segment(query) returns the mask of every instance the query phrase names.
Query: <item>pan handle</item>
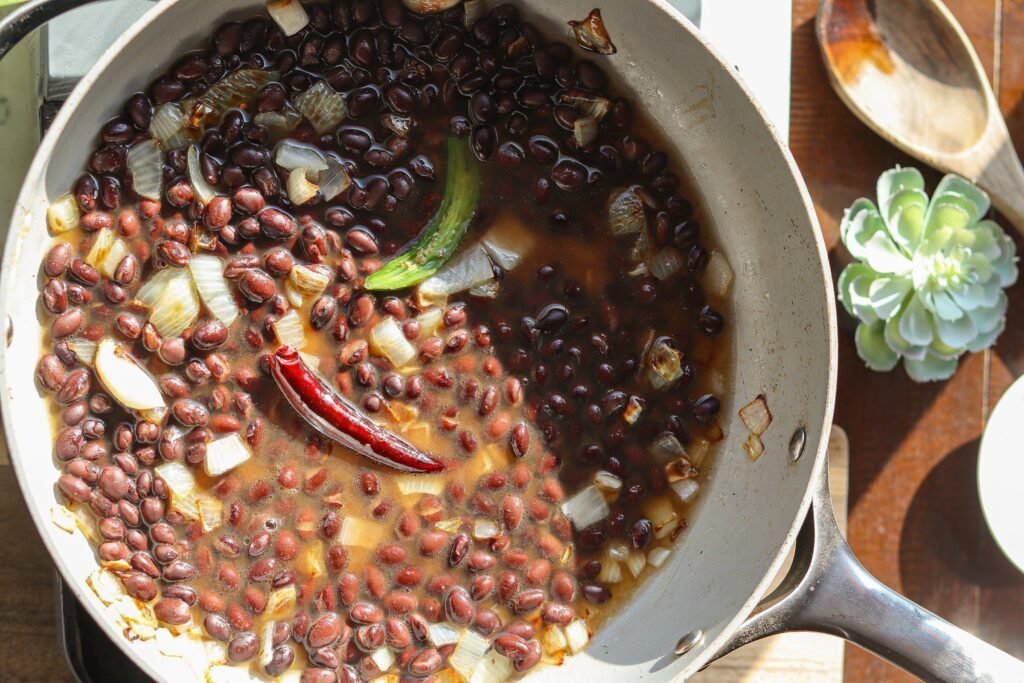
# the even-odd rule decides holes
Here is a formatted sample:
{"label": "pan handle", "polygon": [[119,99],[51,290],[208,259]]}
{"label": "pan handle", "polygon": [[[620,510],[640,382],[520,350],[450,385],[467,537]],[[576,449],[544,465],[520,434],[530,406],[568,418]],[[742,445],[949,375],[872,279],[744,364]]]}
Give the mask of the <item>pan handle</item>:
{"label": "pan handle", "polygon": [[98,1],[96,0],[33,0],[14,11],[0,22],[0,61],[20,41],[48,21],[72,9]]}
{"label": "pan handle", "polygon": [[814,631],[841,637],[889,661],[925,681],[961,683],[1024,681],[1024,663],[949,623],[887,587],[870,575],[856,558],[839,531],[829,494],[828,469],[825,465],[819,478],[808,517],[798,536],[792,568],[778,588],[762,601],[755,612],[722,650],[715,655],[716,659],[741,646],[768,636],[789,631]]}

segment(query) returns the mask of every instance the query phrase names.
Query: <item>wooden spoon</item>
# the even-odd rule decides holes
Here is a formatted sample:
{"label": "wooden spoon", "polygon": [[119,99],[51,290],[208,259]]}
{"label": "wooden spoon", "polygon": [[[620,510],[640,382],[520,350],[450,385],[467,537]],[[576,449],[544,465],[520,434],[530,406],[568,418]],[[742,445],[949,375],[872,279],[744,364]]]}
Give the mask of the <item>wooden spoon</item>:
{"label": "wooden spoon", "polygon": [[834,90],[864,123],[903,151],[944,172],[955,172],[977,183],[989,193],[997,209],[1024,234],[1024,169],[1015,151],[999,107],[977,55],[959,23],[939,0],[820,0],[816,31]]}

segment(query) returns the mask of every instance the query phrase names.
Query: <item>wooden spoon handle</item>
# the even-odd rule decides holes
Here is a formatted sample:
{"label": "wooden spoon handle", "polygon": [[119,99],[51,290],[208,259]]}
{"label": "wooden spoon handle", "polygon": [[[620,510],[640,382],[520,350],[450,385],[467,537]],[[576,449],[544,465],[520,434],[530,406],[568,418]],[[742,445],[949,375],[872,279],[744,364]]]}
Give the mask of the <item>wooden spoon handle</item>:
{"label": "wooden spoon handle", "polygon": [[994,207],[1024,236],[1024,168],[1007,134],[993,152],[992,156],[981,170],[976,181],[991,197]]}

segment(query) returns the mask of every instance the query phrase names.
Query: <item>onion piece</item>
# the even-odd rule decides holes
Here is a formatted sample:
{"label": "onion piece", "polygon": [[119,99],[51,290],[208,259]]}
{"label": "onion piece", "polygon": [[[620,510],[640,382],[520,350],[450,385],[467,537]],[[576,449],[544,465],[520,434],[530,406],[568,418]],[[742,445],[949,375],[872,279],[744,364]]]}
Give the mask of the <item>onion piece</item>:
{"label": "onion piece", "polygon": [[436,273],[419,285],[418,294],[425,301],[443,300],[449,295],[464,291],[493,279],[494,275],[493,267],[489,257],[481,245],[475,244],[464,251],[457,257],[449,262]]}
{"label": "onion piece", "polygon": [[609,557],[604,557],[601,562],[601,569],[595,580],[604,584],[614,584],[620,582],[623,577],[622,568],[619,561]]}
{"label": "onion piece", "polygon": [[204,462],[204,468],[208,476],[215,478],[219,477],[249,460],[253,455],[251,449],[238,433],[234,433],[227,436],[211,441],[207,444],[207,452]]}
{"label": "onion piece", "polygon": [[682,502],[689,503],[695,499],[699,491],[699,483],[694,479],[684,479],[670,484],[671,487]]}
{"label": "onion piece", "polygon": [[188,124],[194,128],[202,128],[205,124],[218,121],[231,108],[246,105],[254,98],[260,88],[279,78],[280,73],[251,68],[233,71],[214,84],[189,107],[185,111],[188,117]]}
{"label": "onion piece", "polygon": [[73,339],[68,342],[68,347],[75,355],[78,361],[84,365],[90,366],[94,364],[98,343],[83,339]]}
{"label": "onion piece", "polygon": [[569,21],[568,23],[574,34],[578,45],[584,49],[604,55],[611,55],[616,53],[616,47],[612,42],[602,19],[600,10],[594,8],[583,21]]}
{"label": "onion piece", "polygon": [[429,307],[422,312],[416,319],[420,329],[420,337],[429,336],[434,335],[443,323],[443,311],[438,307]]}
{"label": "onion piece", "polygon": [[419,14],[433,14],[443,12],[459,4],[463,0],[402,0],[403,4],[410,10]]}
{"label": "onion piece", "polygon": [[482,541],[498,537],[502,532],[495,521],[488,519],[476,519],[473,526],[472,535],[474,539]]}
{"label": "onion piece", "polygon": [[440,622],[428,625],[427,640],[436,647],[458,643],[462,634],[459,629],[448,622]]}
{"label": "onion piece", "polygon": [[320,193],[325,201],[330,201],[349,188],[352,183],[351,178],[344,166],[339,160],[332,156],[326,157],[327,170],[321,172],[318,180],[320,187]]}
{"label": "onion piece", "polygon": [[607,98],[579,88],[570,88],[559,95],[559,102],[572,107],[585,116],[593,118],[599,121],[603,120],[611,108],[611,101]]}
{"label": "onion piece", "polygon": [[679,271],[684,265],[684,260],[682,254],[675,248],[671,246],[665,246],[652,257],[648,261],[648,266],[651,274],[659,280],[666,280]]}
{"label": "onion piece", "polygon": [[275,621],[271,619],[264,624],[260,637],[259,654],[259,664],[265,670],[273,661]]}
{"label": "onion piece", "polygon": [[305,296],[317,296],[325,290],[330,282],[331,277],[323,270],[305,265],[295,265],[289,273],[289,281],[299,293]]}
{"label": "onion piece", "polygon": [[80,212],[75,195],[68,193],[63,195],[49,205],[47,212],[47,224],[51,235],[57,235],[78,228],[80,224]]}
{"label": "onion piece", "polygon": [[663,337],[655,341],[648,355],[648,380],[655,389],[664,390],[670,387],[683,375],[682,364],[682,354],[670,344],[667,338]]}
{"label": "onion piece", "polygon": [[202,254],[191,257],[189,268],[196,289],[209,312],[226,326],[230,327],[239,315],[238,307],[229,287],[227,279],[223,275],[224,265],[220,258],[213,255]]}
{"label": "onion piece", "polygon": [[175,278],[180,276],[181,270],[174,268],[165,268],[158,271],[147,280],[138,291],[135,296],[135,302],[147,308],[152,308],[163,293],[169,283]]}
{"label": "onion piece", "polygon": [[321,80],[304,92],[294,98],[294,103],[297,110],[301,112],[319,134],[323,135],[332,131],[347,117],[347,110],[343,96],[338,93],[325,81]]}
{"label": "onion piece", "polygon": [[192,493],[196,486],[196,481],[191,471],[187,466],[180,462],[175,461],[162,464],[154,468],[155,473],[163,480],[174,497],[183,498]]}
{"label": "onion piece", "polygon": [[569,646],[563,629],[559,626],[555,624],[551,624],[544,629],[541,634],[541,643],[546,653],[550,655],[555,654],[564,650]]}
{"label": "onion piece", "polygon": [[630,573],[634,578],[638,578],[647,564],[647,558],[642,552],[633,552],[626,558],[626,566]]}
{"label": "onion piece", "polygon": [[739,410],[739,416],[750,432],[758,436],[764,433],[772,421],[772,416],[767,406],[764,394],[760,394],[752,401]]}
{"label": "onion piece", "polygon": [[297,168],[288,175],[287,188],[289,199],[294,206],[302,206],[316,197],[319,191],[320,187],[308,179],[309,170],[302,168]]}
{"label": "onion piece", "polygon": [[439,496],[443,493],[445,484],[443,479],[436,477],[427,477],[414,474],[406,474],[393,477],[397,486],[402,495],[429,494]]}
{"label": "onion piece", "polygon": [[496,299],[500,292],[500,282],[496,279],[492,279],[468,289],[468,294],[474,297]]}
{"label": "onion piece", "polygon": [[612,234],[617,236],[640,233],[647,227],[647,219],[644,204],[635,186],[613,192],[610,198],[607,210],[610,230]]}
{"label": "onion piece", "polygon": [[577,654],[585,648],[590,639],[590,632],[585,622],[580,619],[576,619],[565,626],[565,633],[569,648],[573,654]]}
{"label": "onion piece", "polygon": [[306,344],[305,330],[302,322],[296,310],[293,309],[272,324],[273,329],[279,343],[284,346],[290,346],[296,349],[304,348]]}
{"label": "onion piece", "polygon": [[608,517],[610,510],[601,491],[596,486],[590,485],[581,490],[562,504],[561,509],[563,513],[573,524],[580,531]]}
{"label": "onion piece", "polygon": [[219,527],[222,523],[222,518],[223,504],[219,499],[210,497],[198,499],[198,512],[203,531],[207,533]]}
{"label": "onion piece", "polygon": [[656,459],[663,462],[682,457],[686,455],[686,450],[676,436],[672,432],[666,431],[658,435],[653,442],[651,448],[651,454]]}
{"label": "onion piece", "polygon": [[379,524],[363,519],[347,515],[343,520],[337,541],[341,545],[372,548],[382,541],[386,535],[385,528]]}
{"label": "onion piece", "polygon": [[379,671],[385,672],[392,668],[395,663],[396,659],[395,655],[389,646],[385,645],[369,655],[369,659],[374,663]]}
{"label": "onion piece", "polygon": [[297,590],[294,584],[291,584],[282,588],[272,591],[269,595],[266,608],[264,613],[274,616],[279,616],[289,611],[295,604],[297,600]]}
{"label": "onion piece", "polygon": [[758,434],[751,433],[744,442],[743,447],[745,451],[752,461],[756,461],[762,456],[765,451],[764,445]]}
{"label": "onion piece", "polygon": [[602,491],[610,493],[616,493],[621,490],[623,483],[622,479],[615,475],[605,470],[601,470],[594,474],[593,482],[595,486]]}
{"label": "onion piece", "polygon": [[449,665],[465,679],[469,680],[472,676],[474,671],[490,648],[490,641],[477,633],[468,629],[464,629],[458,643],[449,658]]}
{"label": "onion piece", "polygon": [[104,276],[112,279],[118,267],[125,256],[129,254],[130,249],[127,243],[123,239],[117,238],[110,247],[97,269]]}
{"label": "onion piece", "polygon": [[302,122],[303,116],[290,105],[278,112],[261,112],[252,117],[255,124],[265,127],[268,131],[272,141],[278,141],[287,137]]}
{"label": "onion piece", "polygon": [[96,234],[89,251],[84,258],[85,263],[97,269],[116,239],[116,235],[112,229],[108,228],[103,228]]}
{"label": "onion piece", "polygon": [[307,542],[305,546],[295,561],[295,568],[303,575],[312,578],[319,578],[325,576],[327,572],[325,559],[324,546],[321,541],[317,540],[312,542]]}
{"label": "onion piece", "polygon": [[370,337],[371,349],[376,353],[387,358],[395,368],[402,368],[416,358],[418,354],[416,349],[406,338],[401,328],[391,316],[381,319],[372,329]]}
{"label": "onion piece", "polygon": [[715,248],[712,252],[702,277],[702,281],[706,290],[717,297],[723,298],[729,295],[734,278],[734,272],[724,254]]}
{"label": "onion piece", "polygon": [[145,367],[124,347],[112,338],[104,338],[98,343],[94,362],[96,373],[103,386],[118,403],[130,410],[145,410],[165,407],[165,402],[157,382]]}
{"label": "onion piece", "polygon": [[535,243],[535,238],[532,232],[518,219],[510,214],[506,214],[497,220],[482,239],[480,243],[494,264],[506,271],[512,271],[532,249]]}
{"label": "onion piece", "polygon": [[386,113],[381,118],[382,124],[389,130],[400,138],[407,138],[410,134],[416,122],[412,118],[401,116],[391,113]]}
{"label": "onion piece", "polygon": [[266,7],[268,13],[286,35],[291,36],[299,32],[309,24],[309,16],[299,0],[268,0]]}
{"label": "onion piece", "polygon": [[198,318],[200,311],[200,303],[195,291],[191,277],[187,269],[167,268],[174,273],[151,308],[150,321],[162,337],[167,338],[177,337]]}
{"label": "onion piece", "polygon": [[142,197],[155,200],[160,200],[162,196],[163,176],[163,158],[162,149],[158,141],[151,139],[146,139],[132,146],[127,152],[126,161],[133,188],[136,194]]}
{"label": "onion piece", "polygon": [[671,555],[671,551],[667,548],[661,547],[660,546],[652,549],[648,552],[647,561],[653,568],[660,568]]}
{"label": "onion piece", "polygon": [[300,308],[304,305],[305,301],[303,294],[297,290],[295,288],[291,281],[285,281],[283,289],[284,289],[284,294],[290,305],[294,308]]}
{"label": "onion piece", "polygon": [[188,120],[179,103],[173,102],[158,105],[154,110],[149,130],[151,135],[160,141],[164,150],[169,151],[183,146],[191,142],[186,128]]}
{"label": "onion piece", "polygon": [[311,145],[301,143],[291,139],[284,139],[278,143],[274,150],[274,161],[276,165],[289,171],[300,169],[306,169],[312,172],[326,171],[328,167],[324,154]]}
{"label": "onion piece", "polygon": [[573,133],[574,139],[578,147],[583,148],[587,147],[596,139],[599,132],[599,127],[598,122],[595,118],[584,116],[576,119],[573,125]]}
{"label": "onion piece", "polygon": [[465,0],[463,7],[464,11],[463,23],[466,29],[471,29],[474,24],[485,15],[486,9],[484,0]]}
{"label": "onion piece", "polygon": [[199,155],[200,153],[197,146],[193,145],[188,148],[187,161],[189,179],[194,191],[196,198],[202,206],[207,205],[217,194],[216,190],[209,183],[202,172]]}

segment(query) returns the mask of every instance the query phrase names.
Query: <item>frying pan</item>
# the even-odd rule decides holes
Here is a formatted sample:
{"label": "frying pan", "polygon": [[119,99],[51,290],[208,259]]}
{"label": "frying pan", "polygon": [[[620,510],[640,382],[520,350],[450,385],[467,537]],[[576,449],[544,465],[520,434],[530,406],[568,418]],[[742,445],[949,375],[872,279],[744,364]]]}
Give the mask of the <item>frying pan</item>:
{"label": "frying pan", "polygon": [[[724,439],[690,525],[670,559],[596,635],[586,652],[558,667],[540,668],[529,680],[664,681],[688,677],[722,654],[760,637],[788,630],[816,630],[844,637],[925,679],[947,681],[1024,681],[1024,664],[951,625],[889,590],[866,573],[837,531],[828,496],[825,461],[836,379],[836,316],[830,272],[811,201],[792,158],[741,81],[687,21],[662,0],[616,0],[601,7],[619,51],[602,62],[671,143],[715,225],[717,238],[737,273],[728,319],[733,329],[731,398],[722,405]],[[50,455],[51,414],[33,379],[43,341],[37,309],[39,265],[50,243],[45,224],[46,205],[71,187],[102,123],[180,53],[201,44],[219,22],[261,10],[260,0],[164,0],[115,41],[70,96],[40,147],[17,202],[2,265],[0,312],[6,328],[6,343],[0,355],[0,401],[12,464],[36,526],[64,578],[110,636],[155,680],[192,681],[197,675],[179,659],[162,655],[153,641],[127,642],[84,580],[98,562],[84,536],[67,534],[49,521],[58,471]],[[566,20],[584,18],[595,0],[514,0],[524,13],[549,35],[563,35]],[[16,39],[47,19],[88,0],[34,0],[0,24],[0,56]],[[752,463],[741,448],[746,432],[735,411],[763,392],[775,420],[764,435],[765,455]],[[768,585],[795,543],[797,558],[786,581],[767,598]]]}

